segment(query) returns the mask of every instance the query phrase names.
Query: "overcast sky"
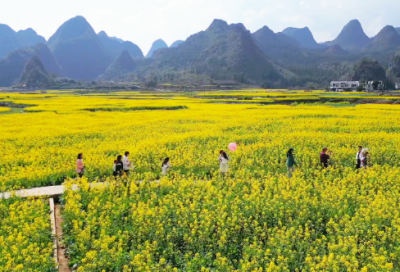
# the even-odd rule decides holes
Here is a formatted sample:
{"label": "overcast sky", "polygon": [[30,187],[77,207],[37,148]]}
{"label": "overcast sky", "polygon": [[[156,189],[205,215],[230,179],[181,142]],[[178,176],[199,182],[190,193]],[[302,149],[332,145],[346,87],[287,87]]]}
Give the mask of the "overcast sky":
{"label": "overcast sky", "polygon": [[247,29],[253,32],[265,25],[277,33],[288,27],[301,27],[308,26],[318,42],[322,42],[334,39],[346,23],[352,19],[359,19],[367,35],[373,36],[386,25],[400,26],[400,0],[394,0],[256,0],[89,0],[0,0],[0,23],[7,24],[15,30],[25,29],[31,27],[47,39],[52,35],[63,22],[77,15],[83,15],[97,32],[104,30],[111,36],[116,36],[133,42],[140,46],[145,55],[155,39],[163,38],[169,45],[176,40],[185,39],[190,35],[206,29],[215,18],[222,19],[230,23],[243,23]]}

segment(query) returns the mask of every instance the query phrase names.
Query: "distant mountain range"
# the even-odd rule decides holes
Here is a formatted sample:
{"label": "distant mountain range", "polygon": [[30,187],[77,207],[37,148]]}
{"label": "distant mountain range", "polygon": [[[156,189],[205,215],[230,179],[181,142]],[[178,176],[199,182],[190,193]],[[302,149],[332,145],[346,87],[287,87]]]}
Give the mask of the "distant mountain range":
{"label": "distant mountain range", "polygon": [[361,25],[358,20],[352,20],[345,26],[339,35],[336,39],[330,42],[325,43],[326,45],[331,46],[336,44],[340,46],[345,50],[351,51],[355,52],[367,46],[372,40],[365,34]]}
{"label": "distant mountain range", "polygon": [[150,50],[146,56],[146,58],[150,58],[154,56],[153,55],[157,50],[165,48],[168,48],[168,45],[161,39],[157,39],[152,45]]}
{"label": "distant mountain range", "polygon": [[249,31],[241,24],[236,24],[228,25],[225,21],[219,20],[214,20],[212,24],[205,30],[191,36],[177,47],[160,49],[154,53],[153,58],[147,60],[138,67],[137,74],[145,78],[150,74],[157,76],[159,80],[185,80],[186,73],[189,73],[192,79],[212,81],[213,80],[225,80],[229,79],[241,82],[264,82],[268,80],[275,81],[283,78],[284,70],[271,62],[257,45]]}
{"label": "distant mountain range", "polygon": [[321,45],[316,42],[311,32],[308,27],[301,28],[297,28],[289,27],[282,31],[282,33],[296,40],[299,44],[301,46],[305,48],[314,49],[325,47],[324,45]]}
{"label": "distant mountain range", "polygon": [[0,23],[0,58],[4,58],[10,52],[21,48],[35,45],[39,43],[46,43],[44,37],[38,35],[34,30],[30,28],[25,30],[21,30],[16,32],[8,26]]}
{"label": "distant mountain range", "polygon": [[104,46],[107,52],[112,55],[113,59],[117,58],[124,50],[128,51],[132,57],[137,58],[144,58],[144,56],[142,50],[135,44],[129,41],[124,41],[120,39],[113,37],[109,37],[104,31],[100,31],[97,35]]}
{"label": "distant mountain range", "polygon": [[48,41],[49,46],[58,62],[61,66],[66,76],[72,78],[80,80],[90,80],[94,79],[105,71],[112,61],[112,57],[111,52],[106,51],[106,48],[85,18],[79,16],[65,22]]}
{"label": "distant mountain range", "polygon": [[50,85],[50,77],[39,57],[35,55],[26,64],[20,80],[19,83],[21,85],[25,85],[29,88],[38,87],[49,87]]}
{"label": "distant mountain range", "polygon": [[16,50],[8,54],[6,58],[0,60],[0,86],[10,86],[18,83],[23,71],[26,64],[31,58],[35,56],[39,57],[45,68],[47,72],[56,74],[62,76],[64,75],[62,70],[49,48],[46,44],[41,43],[31,47],[27,47]]}
{"label": "distant mountain range", "polygon": [[299,42],[295,39],[282,33],[275,33],[266,26],[265,26],[251,35],[259,47],[264,53],[268,57],[276,62],[277,64],[282,65],[287,60],[285,59],[290,59],[301,53],[302,48]]}
{"label": "distant mountain range", "polygon": [[[31,29],[16,31],[4,24],[0,24],[0,86],[10,86],[14,84],[27,82],[26,78],[32,78],[31,74],[43,79],[36,81],[31,80],[32,84],[43,82],[46,76],[56,74],[60,77],[89,81],[95,80],[108,81],[113,80],[167,82],[209,83],[226,81],[256,84],[265,87],[305,86],[311,84],[326,86],[329,81],[341,78],[356,78],[359,73],[353,72],[360,67],[375,67],[368,70],[378,78],[382,78],[382,70],[387,69],[387,75],[390,80],[400,80],[400,57],[396,54],[400,49],[400,27],[386,26],[373,38],[367,36],[358,20],[352,20],[345,26],[336,39],[321,44],[317,43],[309,27],[299,28],[290,27],[277,34],[266,26],[251,34],[242,24],[228,25],[225,21],[216,20],[205,30],[191,36],[184,41],[178,40],[169,46],[161,39],[155,41],[145,58],[141,49],[134,43],[110,36],[102,30],[97,35],[84,17],[78,16],[63,23],[48,41]],[[382,69],[376,68],[377,63]]]}
{"label": "distant mountain range", "polygon": [[123,50],[120,55],[107,69],[104,74],[100,76],[101,81],[102,80],[112,80],[130,73],[134,71],[137,67],[137,65],[132,56],[128,50]]}
{"label": "distant mountain range", "polygon": [[378,52],[395,51],[399,49],[400,45],[400,36],[399,34],[393,26],[386,26],[373,38],[372,38],[370,43],[366,46],[364,47],[363,51],[366,52]]}
{"label": "distant mountain range", "polygon": [[179,40],[175,41],[175,42],[171,44],[170,48],[174,48],[177,47],[185,41],[182,40]]}

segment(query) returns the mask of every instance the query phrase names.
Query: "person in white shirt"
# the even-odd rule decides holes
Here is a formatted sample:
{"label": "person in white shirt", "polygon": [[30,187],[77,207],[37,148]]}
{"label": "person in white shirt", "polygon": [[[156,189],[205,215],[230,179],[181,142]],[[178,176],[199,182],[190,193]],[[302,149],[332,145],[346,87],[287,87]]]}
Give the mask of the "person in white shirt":
{"label": "person in white shirt", "polygon": [[356,160],[357,164],[356,165],[356,169],[360,169],[361,167],[361,160],[362,146],[358,146],[358,151],[356,155]]}
{"label": "person in white shirt", "polygon": [[167,156],[167,159],[166,157],[162,164],[162,174],[165,175],[167,174],[169,169],[171,168],[170,160]]}
{"label": "person in white shirt", "polygon": [[123,168],[124,172],[128,177],[129,175],[129,171],[130,171],[132,167],[132,164],[129,160],[129,154],[131,154],[127,151],[126,153],[125,151],[125,156],[123,158]]}
{"label": "person in white shirt", "polygon": [[229,170],[229,158],[226,153],[225,151],[221,150],[220,153],[220,155],[218,159],[220,163],[220,171],[224,176]]}

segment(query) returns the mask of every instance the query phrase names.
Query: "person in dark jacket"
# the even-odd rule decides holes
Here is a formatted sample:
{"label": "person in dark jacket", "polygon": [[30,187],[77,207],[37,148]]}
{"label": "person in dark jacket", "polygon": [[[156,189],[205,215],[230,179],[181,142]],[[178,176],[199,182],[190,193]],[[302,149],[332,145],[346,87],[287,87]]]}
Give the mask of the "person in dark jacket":
{"label": "person in dark jacket", "polygon": [[115,161],[114,166],[113,173],[114,177],[121,176],[123,175],[124,171],[124,167],[122,159],[122,155],[118,155],[116,162]]}
{"label": "person in dark jacket", "polygon": [[363,147],[362,146],[358,146],[358,151],[356,155],[356,169],[360,169],[361,167],[361,163],[362,151]]}
{"label": "person in dark jacket", "polygon": [[329,164],[329,163],[331,152],[328,152],[328,148],[326,147],[324,147],[321,154],[320,155],[320,161],[324,168],[328,168]]}
{"label": "person in dark jacket", "polygon": [[291,178],[293,173],[295,170],[294,166],[297,165],[295,161],[294,154],[293,155],[294,149],[292,148],[290,148],[287,153],[287,161],[288,177]]}

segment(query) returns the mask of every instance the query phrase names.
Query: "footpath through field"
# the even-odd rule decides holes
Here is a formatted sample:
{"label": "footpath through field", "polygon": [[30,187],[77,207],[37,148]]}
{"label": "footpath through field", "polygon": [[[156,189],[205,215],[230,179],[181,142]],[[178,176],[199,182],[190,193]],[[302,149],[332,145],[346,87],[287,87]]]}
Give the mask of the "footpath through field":
{"label": "footpath through field", "polygon": [[[39,188],[25,189],[1,193],[0,194],[0,199],[8,199],[14,196],[25,198],[30,197],[34,197],[47,196],[51,197],[58,196],[62,195],[66,189],[67,188],[63,185],[57,185],[59,186],[38,187]],[[103,183],[94,183],[89,185],[92,187],[96,187]],[[77,190],[80,188],[76,185],[72,185],[72,190]]]}
{"label": "footpath through field", "polygon": [[[43,187],[13,191],[0,193],[0,199],[8,199],[14,196],[23,198],[34,197],[49,197],[50,215],[52,234],[54,237],[54,258],[58,268],[59,272],[70,272],[71,270],[69,267],[69,260],[65,253],[66,248],[61,242],[63,233],[62,228],[62,223],[61,208],[60,204],[55,204],[53,198],[62,195],[65,191],[67,186],[61,185],[53,186]],[[109,182],[101,182],[99,183],[89,183],[90,188],[94,188],[100,186],[108,186]],[[72,185],[72,190],[78,190],[80,189],[78,185]],[[154,181],[159,183],[159,180]],[[142,180],[137,182],[142,183]]]}
{"label": "footpath through field", "polygon": [[[8,192],[0,193],[0,199],[8,199],[14,196],[25,198],[29,197],[50,196],[48,197],[58,196],[63,194],[65,190],[65,186],[61,185],[57,186],[53,186],[43,187],[28,189],[24,189],[16,191],[12,191]],[[74,190],[78,189],[78,186],[74,185],[72,190]]]}
{"label": "footpath through field", "polygon": [[[39,197],[44,196],[53,197],[62,195],[65,192],[66,188],[64,185],[60,185],[56,186],[53,186],[41,187],[29,189],[25,189],[0,193],[0,199],[8,199],[14,196],[25,198],[32,197]],[[94,188],[103,185],[107,186],[109,182],[101,182],[99,183],[89,183],[90,188]],[[72,190],[79,190],[79,186],[75,184],[72,186]],[[153,182],[155,182],[159,183],[159,179]],[[137,182],[142,183],[142,180]]]}

